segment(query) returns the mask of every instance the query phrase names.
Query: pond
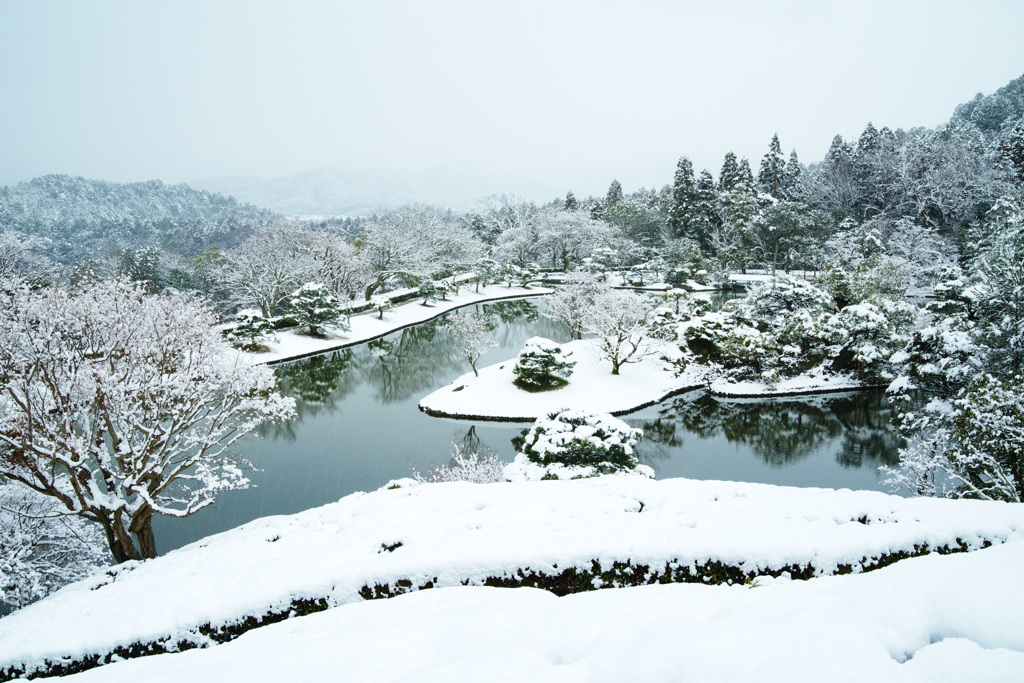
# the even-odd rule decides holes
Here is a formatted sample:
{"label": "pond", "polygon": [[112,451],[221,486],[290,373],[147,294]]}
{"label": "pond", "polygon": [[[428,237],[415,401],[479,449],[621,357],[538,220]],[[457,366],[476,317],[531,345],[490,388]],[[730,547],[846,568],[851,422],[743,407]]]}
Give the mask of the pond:
{"label": "pond", "polygon": [[[156,518],[154,528],[161,553],[262,516],[293,513],[335,501],[355,491],[373,491],[393,479],[410,476],[412,468],[425,473],[430,464],[449,462],[453,442],[463,447],[492,449],[508,462],[514,457],[512,442],[529,423],[472,422],[432,418],[418,411],[419,399],[470,370],[467,361],[455,355],[446,327],[438,319],[365,344],[275,366],[283,392],[297,399],[297,417],[288,423],[262,430],[261,438],[242,441],[243,454],[260,469],[252,477],[255,488],[222,494],[214,506],[185,519]],[[645,436],[638,449],[641,460],[655,469],[657,476],[731,480],[800,486],[886,490],[876,469],[881,463],[895,463],[901,442],[891,424],[883,390],[760,400],[716,399],[701,391],[681,395],[624,417],[632,426],[644,428]],[[512,358],[530,336],[543,336],[562,343],[569,339],[562,325],[542,317],[544,298],[489,303],[477,306],[491,317],[498,346],[481,358],[480,367]]]}

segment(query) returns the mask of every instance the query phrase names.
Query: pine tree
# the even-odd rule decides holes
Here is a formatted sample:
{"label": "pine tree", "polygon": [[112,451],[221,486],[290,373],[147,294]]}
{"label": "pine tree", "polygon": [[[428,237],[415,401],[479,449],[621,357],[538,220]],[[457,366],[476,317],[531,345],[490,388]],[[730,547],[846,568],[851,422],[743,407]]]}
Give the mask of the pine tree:
{"label": "pine tree", "polygon": [[791,201],[796,201],[800,199],[801,193],[800,187],[803,173],[803,168],[800,162],[796,151],[793,150],[783,170],[782,176],[780,179],[780,198]]}
{"label": "pine tree", "polygon": [[785,174],[785,160],[777,132],[773,137],[768,152],[762,159],[758,177],[758,184],[761,191],[777,199],[781,196],[780,187],[783,183],[783,178]]}
{"label": "pine tree", "polygon": [[672,188],[672,192],[668,215],[668,226],[670,234],[673,238],[685,236],[697,238],[694,221],[694,216],[697,198],[697,187],[692,164],[689,159],[684,156],[679,158]]}
{"label": "pine tree", "polygon": [[997,145],[997,152],[1018,185],[1024,185],[1024,118],[1002,136]]}
{"label": "pine tree", "polygon": [[306,283],[288,297],[288,314],[301,326],[305,327],[310,336],[321,336],[323,326],[337,326],[348,327],[342,319],[342,312],[338,300],[328,292],[327,287],[319,283]]}

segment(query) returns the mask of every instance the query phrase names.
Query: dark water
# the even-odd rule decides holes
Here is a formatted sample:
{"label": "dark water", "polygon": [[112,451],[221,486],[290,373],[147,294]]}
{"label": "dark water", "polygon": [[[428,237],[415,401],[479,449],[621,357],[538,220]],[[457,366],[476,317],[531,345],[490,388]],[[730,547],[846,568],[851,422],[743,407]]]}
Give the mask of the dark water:
{"label": "dark water", "polygon": [[[389,481],[449,460],[453,442],[472,448],[485,446],[510,461],[514,454],[511,442],[529,424],[457,421],[429,417],[417,409],[419,399],[470,370],[467,362],[456,355],[443,322],[427,323],[360,346],[275,366],[283,392],[296,398],[298,416],[289,423],[263,430],[261,438],[243,442],[242,451],[261,470],[252,476],[255,488],[223,494],[216,505],[184,520],[156,519],[155,532],[161,552],[263,516],[293,513],[330,502],[355,491],[373,491]],[[646,430],[638,454],[661,478],[678,476],[805,486],[883,490],[877,471],[879,463],[894,463],[900,442],[889,424],[884,392],[874,391],[812,397],[762,400],[722,400],[694,391],[624,417],[630,424]],[[491,317],[498,346],[479,361],[481,367],[513,357],[528,338],[539,335],[562,343],[569,340],[562,326],[539,315],[545,303],[541,298],[480,305]]]}

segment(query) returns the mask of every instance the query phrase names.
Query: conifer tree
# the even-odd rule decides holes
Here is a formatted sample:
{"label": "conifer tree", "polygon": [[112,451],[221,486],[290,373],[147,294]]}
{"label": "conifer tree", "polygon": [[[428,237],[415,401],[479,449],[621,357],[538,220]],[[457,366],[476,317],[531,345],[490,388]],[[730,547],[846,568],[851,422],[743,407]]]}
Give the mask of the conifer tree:
{"label": "conifer tree", "polygon": [[579,209],[579,203],[572,191],[568,191],[563,206],[564,210],[569,211],[575,211]]}
{"label": "conifer tree", "polygon": [[609,186],[603,208],[608,209],[614,206],[623,200],[623,191],[621,185],[618,180],[613,180]]}
{"label": "conifer tree", "polygon": [[693,220],[697,198],[697,187],[692,164],[689,159],[684,156],[679,158],[673,182],[671,199],[668,214],[668,226],[671,237],[676,238],[684,236],[697,237]]}
{"label": "conifer tree", "polygon": [[777,199],[781,197],[780,187],[783,183],[783,179],[785,172],[785,158],[782,153],[780,141],[777,133],[773,136],[768,152],[762,159],[758,177],[758,184],[761,191]]}
{"label": "conifer tree", "polygon": [[742,178],[739,163],[735,154],[730,151],[725,156],[718,183],[718,192],[724,192],[729,191],[735,188]]}

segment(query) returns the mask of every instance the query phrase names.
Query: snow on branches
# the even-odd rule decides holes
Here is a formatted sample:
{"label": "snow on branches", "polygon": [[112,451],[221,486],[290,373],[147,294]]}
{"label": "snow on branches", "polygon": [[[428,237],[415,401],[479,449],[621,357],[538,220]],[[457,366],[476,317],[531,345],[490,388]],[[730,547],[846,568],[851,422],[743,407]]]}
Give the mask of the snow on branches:
{"label": "snow on branches", "polygon": [[247,488],[246,462],[232,456],[228,448],[263,422],[290,418],[294,412],[294,402],[276,392],[274,374],[264,366],[249,366],[222,342],[214,326],[216,316],[206,305],[185,294],[147,295],[139,284],[118,279],[88,283],[75,293],[57,287],[33,291],[21,287],[10,293],[0,315],[0,475],[56,500],[68,512],[100,524],[115,561],[153,557],[157,552],[151,524],[153,515],[185,517],[211,504],[220,491]]}

